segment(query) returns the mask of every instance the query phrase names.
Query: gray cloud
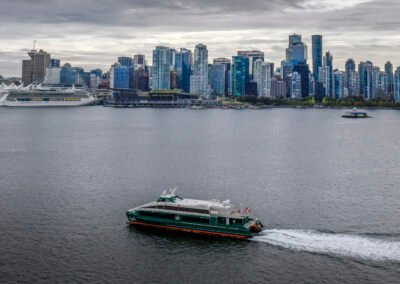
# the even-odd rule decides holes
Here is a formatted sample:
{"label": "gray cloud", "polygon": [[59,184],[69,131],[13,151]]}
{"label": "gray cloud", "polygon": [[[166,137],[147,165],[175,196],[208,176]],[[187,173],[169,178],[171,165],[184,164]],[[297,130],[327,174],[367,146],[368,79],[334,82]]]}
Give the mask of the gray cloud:
{"label": "gray cloud", "polygon": [[193,48],[196,43],[202,42],[208,45],[210,58],[219,56],[230,57],[239,49],[256,48],[264,51],[267,58],[277,63],[284,57],[284,49],[287,45],[287,35],[294,32],[301,33],[311,49],[310,36],[315,33],[324,34],[324,48],[333,51],[336,66],[342,68],[346,58],[353,57],[357,60],[370,59],[381,66],[388,59],[400,65],[400,56],[397,51],[400,46],[400,20],[397,16],[400,7],[400,3],[387,0],[256,0],[249,1],[235,0],[51,0],[2,0],[0,12],[0,75],[20,75],[21,60],[27,57],[24,49],[29,49],[34,39],[38,40],[38,46],[65,62],[69,61],[75,65],[81,65],[86,68],[97,66],[106,69],[121,55],[131,55],[137,52],[145,53],[150,59],[152,48],[161,43],[175,48],[184,47]]}

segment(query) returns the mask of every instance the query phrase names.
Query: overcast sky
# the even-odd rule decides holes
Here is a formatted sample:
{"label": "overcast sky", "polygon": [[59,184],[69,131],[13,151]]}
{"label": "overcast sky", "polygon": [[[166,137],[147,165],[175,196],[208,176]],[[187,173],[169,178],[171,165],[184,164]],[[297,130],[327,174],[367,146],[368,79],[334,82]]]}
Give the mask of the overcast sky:
{"label": "overcast sky", "polygon": [[257,49],[265,52],[266,59],[278,64],[284,57],[290,33],[301,33],[309,48],[309,63],[311,63],[311,34],[324,34],[324,50],[329,50],[333,53],[335,66],[343,70],[345,60],[351,56],[356,62],[369,59],[381,68],[388,59],[396,66],[400,64],[400,1],[384,0],[177,0],[1,0],[0,11],[0,73],[4,76],[21,76],[21,60],[27,58],[26,52],[31,49],[33,40],[37,40],[37,48],[51,53],[52,57],[61,59],[62,64],[68,62],[75,66],[82,66],[86,69],[101,68],[106,71],[119,55],[131,56],[136,53],[145,54],[151,65],[151,52],[155,45],[164,45],[175,48],[186,47],[192,49],[198,42],[208,45],[210,62],[214,57],[231,57],[238,50]]}

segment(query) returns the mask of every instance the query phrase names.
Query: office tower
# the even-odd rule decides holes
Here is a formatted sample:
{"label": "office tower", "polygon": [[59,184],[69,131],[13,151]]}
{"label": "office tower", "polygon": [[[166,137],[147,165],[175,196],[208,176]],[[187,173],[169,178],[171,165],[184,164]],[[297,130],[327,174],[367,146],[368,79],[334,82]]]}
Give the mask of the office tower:
{"label": "office tower", "polygon": [[348,71],[350,72],[346,72],[346,82],[349,96],[360,96],[360,95],[359,76],[357,71]]}
{"label": "office tower", "polygon": [[168,47],[161,46],[157,46],[155,50],[153,50],[152,78],[152,90],[170,90],[170,69],[171,53]]}
{"label": "office tower", "polygon": [[249,59],[248,57],[238,56],[233,56],[232,59],[231,82],[231,90],[232,96],[237,97],[244,96],[246,92],[246,90],[245,90],[247,82],[249,82],[249,76],[248,72],[249,68]]}
{"label": "office tower", "polygon": [[36,83],[38,84],[43,82],[45,78],[46,69],[49,65],[50,61],[50,54],[42,50],[38,52],[34,49],[27,53],[31,59],[27,60],[22,60],[22,81],[24,86],[28,85],[32,83]]}
{"label": "office tower", "polygon": [[231,60],[227,58],[217,58],[213,60],[213,65],[224,65],[225,67],[225,75],[224,82],[225,80],[224,92],[224,96],[227,96],[229,93],[230,86],[230,82],[229,77],[231,69]]}
{"label": "office tower", "polygon": [[142,65],[142,66],[146,65],[145,60],[145,55],[139,54],[135,54],[133,60],[133,64],[137,66],[138,65]]}
{"label": "office tower", "polygon": [[395,101],[396,103],[400,103],[400,67],[397,67],[397,68],[394,75],[394,95]]}
{"label": "office tower", "polygon": [[286,50],[286,61],[290,61],[293,65],[298,64],[306,64],[307,62],[307,52],[308,52],[306,44],[302,43],[301,39],[301,35],[294,34],[289,36],[289,45],[287,49]]}
{"label": "office tower", "polygon": [[210,96],[210,88],[208,78],[208,53],[207,46],[202,44],[198,44],[195,48],[194,54],[193,73],[190,77],[190,93],[205,96]]}
{"label": "office tower", "polygon": [[289,76],[291,80],[289,81],[291,82],[290,87],[290,97],[294,99],[298,99],[302,98],[302,82],[301,75],[297,72],[295,71]]}
{"label": "office tower", "polygon": [[322,65],[323,55],[322,57],[323,46],[322,39],[322,35],[313,35],[312,38],[312,50],[313,70],[313,75],[314,81],[317,81],[319,77],[319,69]]}
{"label": "office tower", "polygon": [[360,93],[364,98],[368,100],[373,98],[372,90],[373,88],[373,80],[372,75],[373,67],[373,63],[369,61],[365,62],[360,62],[358,70],[359,70],[359,75]]}
{"label": "office tower", "polygon": [[328,75],[329,77],[329,87],[328,92],[330,97],[331,96],[333,95],[333,58],[332,54],[328,51],[325,53],[324,60],[324,66],[328,67],[328,69],[327,69],[329,73]]}
{"label": "office tower", "polygon": [[110,88],[113,89],[129,89],[130,85],[130,74],[129,67],[125,66],[124,67],[120,62],[114,64],[111,68],[110,75]]}
{"label": "office tower", "polygon": [[60,84],[67,86],[72,86],[74,83],[75,85],[76,77],[76,73],[77,75],[76,69],[72,68],[70,64],[69,63],[65,63],[61,69],[60,74]]}
{"label": "office tower", "polygon": [[256,59],[254,66],[255,66],[254,71],[254,80],[257,84],[257,95],[263,97],[271,97],[271,84],[272,78],[271,74],[274,72],[270,71],[273,69],[273,64],[267,62],[263,62],[263,60],[259,59],[257,61]]}
{"label": "office tower", "polygon": [[58,59],[50,59],[49,67],[60,67],[60,60]]}
{"label": "office tower", "polygon": [[149,73],[143,65],[139,67],[134,71],[134,80],[133,89],[135,89],[146,92],[149,91]]}
{"label": "office tower", "polygon": [[354,75],[356,71],[355,65],[355,61],[352,59],[348,59],[345,64],[345,86],[348,90],[348,95],[351,96],[356,96],[360,95],[358,93],[354,93],[355,90],[353,85],[351,84],[354,84]]}
{"label": "office tower", "polygon": [[275,98],[281,98],[286,97],[286,85],[282,78],[282,76],[278,74],[273,77],[271,81],[271,96]]}
{"label": "office tower", "polygon": [[372,69],[372,87],[371,98],[373,99],[377,99],[378,97],[380,86],[380,74],[381,72],[379,67],[377,66],[373,66]]}
{"label": "office tower", "polygon": [[47,67],[46,69],[46,73],[44,81],[45,84],[55,85],[56,84],[60,84],[61,74],[61,67]]}
{"label": "office tower", "polygon": [[239,51],[237,52],[237,56],[247,57],[249,61],[249,68],[248,72],[249,76],[249,80],[253,80],[254,68],[254,64],[256,60],[261,59],[263,62],[264,60],[264,52],[258,51],[259,50],[255,50],[251,51]]}
{"label": "office tower", "polygon": [[323,94],[322,97],[318,97],[318,100],[320,100],[324,97],[329,97],[330,95],[330,87],[331,83],[330,76],[330,67],[325,65],[319,68],[319,74],[318,83],[320,83],[318,86],[319,89],[318,92],[320,94]]}
{"label": "office tower", "polygon": [[89,88],[90,86],[90,72],[81,72],[76,74],[76,84],[84,87]]}
{"label": "office tower", "polygon": [[386,92],[387,95],[393,95],[394,87],[394,83],[393,66],[392,64],[389,60],[385,65],[385,72],[387,81]]}
{"label": "office tower", "polygon": [[226,74],[227,74],[226,65],[222,64],[213,64],[211,68],[211,78],[210,83],[211,81],[211,87],[213,91],[216,96],[225,96],[226,94],[226,88],[225,90],[227,77]]}
{"label": "office tower", "polygon": [[309,79],[309,73],[310,73],[308,64],[295,64],[293,68],[293,72],[297,72],[300,76],[301,80],[301,91],[302,97],[308,97],[309,95],[309,84],[310,86]]}
{"label": "office tower", "polygon": [[181,47],[180,52],[176,52],[175,57],[175,68],[174,68],[177,72],[178,80],[177,84],[179,88],[188,93],[190,92],[190,79],[192,67],[192,52],[189,50]]}
{"label": "office tower", "polygon": [[388,95],[388,80],[387,73],[383,71],[380,71],[378,77],[378,91],[377,96],[380,97],[384,97]]}
{"label": "office tower", "polygon": [[345,73],[336,69],[333,73],[333,97],[337,99],[341,99],[344,98],[345,90],[344,82],[345,80]]}
{"label": "office tower", "polygon": [[119,62],[121,66],[129,67],[133,66],[133,61],[131,57],[128,57],[124,56],[122,57],[118,57],[118,62]]}

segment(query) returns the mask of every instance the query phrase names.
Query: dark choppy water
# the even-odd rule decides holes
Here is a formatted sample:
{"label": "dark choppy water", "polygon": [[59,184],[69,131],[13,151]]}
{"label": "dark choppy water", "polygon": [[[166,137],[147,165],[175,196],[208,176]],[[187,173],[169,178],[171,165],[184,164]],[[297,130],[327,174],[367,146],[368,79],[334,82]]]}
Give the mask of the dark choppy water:
{"label": "dark choppy water", "polygon": [[[249,110],[119,109],[96,107],[81,108],[25,109],[1,108],[0,116],[0,282],[87,282],[176,283],[261,283],[269,282],[326,283],[398,283],[400,276],[400,111],[371,111],[374,119],[348,120],[340,118],[341,110],[299,110],[295,109]],[[128,228],[125,224],[125,209],[156,199],[161,191],[177,184],[183,197],[229,199],[250,206],[265,223],[267,230],[253,241],[222,240],[150,232]]]}

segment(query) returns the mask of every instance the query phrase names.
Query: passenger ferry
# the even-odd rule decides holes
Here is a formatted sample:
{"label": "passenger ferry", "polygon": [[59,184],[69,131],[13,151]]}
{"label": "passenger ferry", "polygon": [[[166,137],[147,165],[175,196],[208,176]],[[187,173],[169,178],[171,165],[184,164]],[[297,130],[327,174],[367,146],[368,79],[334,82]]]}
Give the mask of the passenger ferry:
{"label": "passenger ferry", "polygon": [[92,96],[89,92],[84,89],[68,88],[53,88],[31,87],[32,88],[14,89],[8,89],[0,99],[0,106],[26,107],[45,106],[81,106],[92,105],[96,103],[98,99]]}
{"label": "passenger ferry", "polygon": [[127,210],[126,214],[130,225],[135,226],[155,228],[160,229],[215,236],[227,237],[243,239],[250,238],[261,232],[263,225],[257,218],[253,216],[249,207],[243,210],[237,209],[227,200],[223,202],[216,200],[207,201],[183,198],[175,194],[176,188],[167,193],[165,190],[157,201],[151,202],[135,208]]}
{"label": "passenger ferry", "polygon": [[354,107],[352,111],[347,111],[341,116],[344,118],[367,118],[371,116],[368,116],[367,112],[363,111],[356,110],[358,109]]}

